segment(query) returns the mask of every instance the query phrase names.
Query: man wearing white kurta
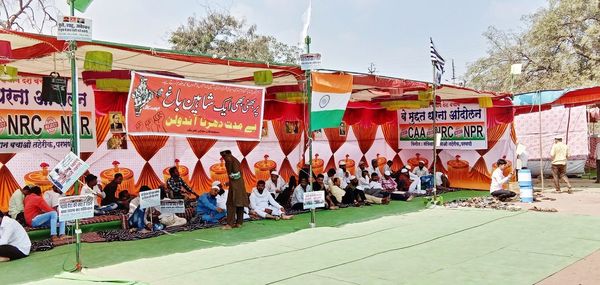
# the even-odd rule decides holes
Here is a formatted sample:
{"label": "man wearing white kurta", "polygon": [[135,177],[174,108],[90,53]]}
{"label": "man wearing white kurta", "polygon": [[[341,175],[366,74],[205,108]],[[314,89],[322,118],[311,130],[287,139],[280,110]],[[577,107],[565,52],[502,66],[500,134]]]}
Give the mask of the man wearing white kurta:
{"label": "man wearing white kurta", "polygon": [[272,171],[271,173],[271,177],[268,181],[267,179],[265,186],[265,190],[275,197],[276,198],[278,197],[281,192],[282,192],[288,187],[286,183],[277,171]]}
{"label": "man wearing white kurta", "polygon": [[275,200],[269,192],[265,190],[265,181],[259,180],[256,187],[252,191],[250,198],[250,204],[251,208],[255,211],[257,215],[264,219],[264,218],[271,219],[289,219],[294,216],[289,216],[285,215],[285,211],[283,207],[275,201]]}

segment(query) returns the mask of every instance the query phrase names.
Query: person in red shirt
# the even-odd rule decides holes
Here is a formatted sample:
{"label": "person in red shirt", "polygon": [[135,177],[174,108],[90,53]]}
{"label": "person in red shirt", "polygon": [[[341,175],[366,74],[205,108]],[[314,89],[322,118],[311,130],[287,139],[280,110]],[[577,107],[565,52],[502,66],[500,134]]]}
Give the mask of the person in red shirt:
{"label": "person in red shirt", "polygon": [[[45,202],[41,195],[41,190],[39,186],[35,186],[30,189],[30,195],[27,195],[24,200],[24,214],[27,225],[33,227],[42,227],[49,226],[50,228],[51,236],[53,241],[63,239],[65,239],[65,222],[58,222],[58,213]],[[57,226],[59,229],[58,234],[61,236],[57,236]]]}

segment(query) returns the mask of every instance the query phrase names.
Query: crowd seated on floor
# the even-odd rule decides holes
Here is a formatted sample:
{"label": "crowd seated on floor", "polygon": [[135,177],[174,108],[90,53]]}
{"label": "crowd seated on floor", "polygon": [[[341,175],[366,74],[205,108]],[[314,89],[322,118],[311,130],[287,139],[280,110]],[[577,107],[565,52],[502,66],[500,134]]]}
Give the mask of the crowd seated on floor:
{"label": "crowd seated on floor", "polygon": [[[249,195],[250,207],[244,208],[244,219],[256,220],[261,219],[284,220],[292,219],[295,213],[306,211],[304,207],[304,193],[311,191],[324,191],[325,205],[322,209],[331,210],[352,206],[359,207],[375,204],[386,205],[392,200],[410,201],[414,196],[427,195],[432,187],[431,175],[422,162],[413,171],[408,165],[394,171],[392,162],[388,161],[381,172],[375,159],[370,167],[361,160],[354,174],[348,171],[343,161],[335,168],[328,169],[325,175],[313,173],[309,175],[309,168],[304,166],[297,177],[292,175],[287,181],[274,169],[270,174],[270,179],[257,181]],[[109,221],[113,219],[123,219],[125,230],[131,233],[149,233],[188,226],[192,223],[200,223],[207,226],[223,224],[227,213],[226,205],[229,194],[226,182],[214,181],[208,192],[198,195],[180,175],[176,166],[169,169],[170,176],[159,188],[161,200],[180,199],[185,200],[186,210],[184,214],[161,213],[161,207],[141,208],[139,196],[132,196],[127,189],[118,190],[123,181],[123,174],[116,173],[113,179],[103,187],[98,183],[98,177],[92,174],[85,175],[80,195],[94,195],[94,219],[101,221],[108,221],[100,217],[110,217]],[[23,238],[21,228],[49,228],[51,241],[56,242],[73,239],[65,234],[66,223],[59,220],[57,207],[59,199],[65,196],[56,186],[42,194],[39,186],[27,185],[13,193],[10,199],[8,215],[4,215],[0,229],[0,261],[20,258],[28,255],[31,244]],[[449,188],[449,180],[439,171],[436,175],[436,184],[439,189]],[[151,187],[144,185],[138,190],[142,192],[151,190]]]}

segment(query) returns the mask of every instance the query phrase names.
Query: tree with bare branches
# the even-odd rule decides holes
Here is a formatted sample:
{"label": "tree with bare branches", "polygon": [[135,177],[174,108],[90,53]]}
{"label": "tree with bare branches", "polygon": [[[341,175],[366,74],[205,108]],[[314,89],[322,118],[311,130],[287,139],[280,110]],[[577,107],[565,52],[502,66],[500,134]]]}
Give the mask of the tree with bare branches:
{"label": "tree with bare branches", "polygon": [[47,0],[0,0],[0,27],[7,30],[28,31],[34,31],[40,33],[46,29],[56,26],[57,22],[56,18],[55,18],[58,13],[58,9],[54,6],[53,1]]}

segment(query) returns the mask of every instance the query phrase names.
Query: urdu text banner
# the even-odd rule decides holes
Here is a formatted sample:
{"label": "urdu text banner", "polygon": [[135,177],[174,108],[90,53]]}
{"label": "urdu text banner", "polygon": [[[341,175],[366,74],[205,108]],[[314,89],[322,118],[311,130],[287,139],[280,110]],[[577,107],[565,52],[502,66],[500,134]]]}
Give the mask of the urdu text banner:
{"label": "urdu text banner", "polygon": [[236,140],[255,141],[260,140],[264,107],[265,88],[209,82],[196,81],[153,74],[133,72],[126,113],[127,131],[130,135],[160,135],[205,138],[224,140]]}

